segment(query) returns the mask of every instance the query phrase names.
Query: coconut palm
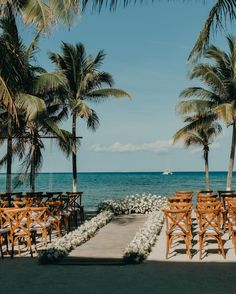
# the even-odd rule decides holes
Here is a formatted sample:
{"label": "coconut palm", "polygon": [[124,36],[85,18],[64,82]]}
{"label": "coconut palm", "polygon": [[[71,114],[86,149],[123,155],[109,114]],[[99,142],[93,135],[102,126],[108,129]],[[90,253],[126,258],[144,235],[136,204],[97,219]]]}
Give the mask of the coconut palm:
{"label": "coconut palm", "polygon": [[79,5],[79,1],[75,0],[48,0],[50,1],[42,0],[0,0],[0,15],[5,16],[12,12],[20,16],[23,22],[28,25],[33,23],[36,27],[38,31],[44,31],[50,30],[51,26],[59,20],[69,26],[74,16],[79,14],[80,9]]}
{"label": "coconut palm", "polygon": [[[118,98],[128,96],[130,95],[123,90],[112,88],[113,83],[113,78],[109,73],[101,71],[100,68],[106,55],[103,51],[99,51],[95,57],[86,54],[84,45],[80,43],[75,45],[76,46],[70,44],[62,43],[62,54],[55,53],[51,53],[50,56],[51,61],[56,65],[59,70],[62,70],[67,80],[67,86],[62,94],[64,101],[62,102],[68,112],[70,112],[72,116],[72,135],[74,140],[72,156],[73,189],[75,193],[78,189],[77,178],[77,154],[76,150],[77,124],[77,117],[81,118],[85,120],[89,129],[95,130],[99,124],[99,120],[96,112],[87,105],[87,102],[101,102],[111,97]],[[105,88],[104,86],[109,86]]]}
{"label": "coconut palm", "polygon": [[198,78],[202,82],[205,84],[206,88],[200,87],[193,87],[185,89],[181,94],[183,101],[179,103],[178,108],[179,113],[184,114],[194,112],[200,107],[206,110],[206,109],[214,111],[218,116],[220,118],[224,120],[227,126],[232,126],[232,139],[228,171],[227,180],[227,189],[231,189],[235,152],[236,128],[236,83],[235,79],[236,75],[236,39],[232,36],[228,36],[227,39],[228,42],[229,52],[225,52],[212,45],[205,49],[204,56],[210,63],[204,63],[194,66],[190,75],[190,79]]}
{"label": "coconut palm", "polygon": [[215,113],[197,113],[197,114],[185,118],[184,122],[188,124],[183,127],[178,131],[177,131],[173,137],[174,141],[173,140],[174,145],[177,141],[183,140],[185,146],[188,148],[192,146],[198,146],[202,147],[205,166],[205,178],[206,190],[210,190],[209,177],[209,160],[208,162],[209,154],[209,146],[213,141],[222,131],[220,124],[215,121]]}
{"label": "coconut palm", "polygon": [[18,33],[17,27],[15,22],[15,18],[13,14],[8,14],[8,16],[0,18],[0,26],[1,30],[0,39],[0,53],[5,57],[0,60],[0,77],[3,82],[4,80],[5,87],[12,97],[17,113],[17,120],[9,110],[7,113],[7,120],[6,117],[2,125],[7,131],[7,156],[6,160],[7,164],[7,170],[6,191],[11,192],[11,171],[13,151],[13,129],[20,129],[18,115],[23,116],[26,122],[31,122],[36,121],[38,117],[47,115],[47,108],[43,98],[46,93],[55,89],[60,85],[65,85],[64,77],[60,72],[48,73],[40,67],[32,65],[32,60],[36,51],[37,38],[32,42],[28,48],[25,47]]}

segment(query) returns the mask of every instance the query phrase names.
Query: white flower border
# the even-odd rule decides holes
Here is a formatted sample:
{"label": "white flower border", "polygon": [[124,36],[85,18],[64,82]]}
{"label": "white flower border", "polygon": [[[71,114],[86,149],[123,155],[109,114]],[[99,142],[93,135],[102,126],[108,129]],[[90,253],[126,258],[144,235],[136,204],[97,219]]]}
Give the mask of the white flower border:
{"label": "white flower border", "polygon": [[98,208],[98,212],[109,210],[113,212],[115,215],[128,214],[137,213],[144,214],[159,210],[163,208],[167,201],[166,197],[165,197],[154,195],[150,193],[143,193],[141,194],[137,194],[129,196],[119,199],[106,200],[99,203]]}
{"label": "white flower border", "polygon": [[167,198],[155,195],[143,193],[144,194],[139,194],[128,196],[122,199],[108,200],[101,202],[98,206],[98,215],[85,223],[75,230],[56,240],[50,244],[47,248],[40,251],[39,254],[39,262],[42,264],[57,262],[69,253],[70,251],[84,243],[94,236],[98,229],[104,226],[109,222],[110,222],[114,215],[137,213],[143,214],[150,213],[148,219],[125,250],[124,252],[123,259],[125,263],[140,263],[147,257],[150,252],[152,247],[155,243],[157,236],[160,232],[163,224],[163,216],[162,209],[166,206]]}
{"label": "white flower border", "polygon": [[[136,234],[134,238],[127,247],[124,251],[123,258],[124,262],[127,263],[140,263],[147,258],[147,257],[151,251],[151,249],[155,243],[157,237],[162,229],[164,216],[162,211],[154,211],[156,212],[152,212],[145,223],[141,228]],[[164,204],[163,207],[164,209]]]}
{"label": "white flower border", "polygon": [[105,211],[100,213],[95,217],[88,221],[85,221],[85,223],[75,230],[58,239],[53,242],[45,249],[39,252],[39,262],[42,264],[53,263],[57,262],[69,253],[70,251],[84,243],[94,236],[98,229],[102,228],[104,226],[109,222],[110,222],[114,215],[111,211]]}

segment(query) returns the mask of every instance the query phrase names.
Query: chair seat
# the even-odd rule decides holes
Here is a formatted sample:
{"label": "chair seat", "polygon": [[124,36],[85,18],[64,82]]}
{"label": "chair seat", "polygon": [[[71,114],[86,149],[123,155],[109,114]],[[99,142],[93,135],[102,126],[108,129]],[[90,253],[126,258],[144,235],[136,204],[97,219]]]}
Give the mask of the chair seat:
{"label": "chair seat", "polygon": [[53,222],[57,221],[55,222],[60,221],[61,217],[60,215],[60,217],[56,216],[55,217],[51,216],[48,216],[47,219],[48,222]]}
{"label": "chair seat", "polygon": [[7,227],[5,228],[0,229],[0,235],[4,234],[10,231],[11,230]]}
{"label": "chair seat", "polygon": [[29,229],[32,231],[34,231],[41,228],[46,228],[50,227],[50,223],[48,222],[38,222],[40,223],[33,224],[33,226]]}
{"label": "chair seat", "polygon": [[220,231],[218,232],[213,228],[210,227],[205,230],[207,231],[200,231],[200,234],[207,234],[210,235],[208,234],[213,235],[219,235],[219,233],[222,234],[222,232]]}

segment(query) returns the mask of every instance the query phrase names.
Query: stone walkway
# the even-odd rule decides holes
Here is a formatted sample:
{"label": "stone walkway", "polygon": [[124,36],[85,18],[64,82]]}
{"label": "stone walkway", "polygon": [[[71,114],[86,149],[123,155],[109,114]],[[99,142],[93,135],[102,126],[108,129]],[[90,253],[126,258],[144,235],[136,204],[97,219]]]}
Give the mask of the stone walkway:
{"label": "stone walkway", "polygon": [[72,263],[78,264],[83,263],[95,264],[118,263],[122,263],[122,258],[124,250],[131,241],[139,229],[144,223],[147,219],[148,215],[133,214],[131,215],[123,215],[114,217],[112,221],[108,224],[99,230],[97,234],[92,238],[84,244],[78,247],[69,254],[70,255],[63,260],[63,264]]}

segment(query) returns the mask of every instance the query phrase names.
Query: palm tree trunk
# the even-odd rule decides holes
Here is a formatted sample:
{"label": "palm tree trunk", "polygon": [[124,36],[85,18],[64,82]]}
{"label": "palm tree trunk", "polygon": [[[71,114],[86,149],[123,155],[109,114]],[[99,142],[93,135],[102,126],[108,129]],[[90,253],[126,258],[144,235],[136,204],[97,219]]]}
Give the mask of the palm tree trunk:
{"label": "palm tree trunk", "polygon": [[209,168],[208,153],[208,148],[209,148],[207,145],[206,149],[204,146],[204,153],[205,169],[205,180],[206,190],[208,191],[210,190],[209,179]]}
{"label": "palm tree trunk", "polygon": [[30,188],[31,192],[35,192],[35,178],[36,180],[35,162],[36,158],[35,157],[36,146],[37,142],[36,141],[35,134],[33,131],[32,135],[31,148],[32,155],[31,153],[31,164],[30,169],[31,167],[30,174]]}
{"label": "palm tree trunk", "polygon": [[73,184],[73,192],[77,192],[78,190],[77,172],[77,156],[76,139],[76,116],[77,115],[73,114],[72,119],[72,133],[74,144],[72,152],[72,168]]}
{"label": "palm tree trunk", "polygon": [[35,192],[35,154],[33,149],[33,152],[31,160],[31,164],[30,177],[30,190],[31,192]]}
{"label": "palm tree trunk", "polygon": [[234,120],[233,125],[232,138],[231,147],[229,163],[228,170],[227,181],[226,190],[231,190],[232,181],[232,177],[234,164],[235,152],[236,134],[236,123]]}
{"label": "palm tree trunk", "polygon": [[12,118],[11,114],[8,114],[8,131],[7,148],[7,167],[6,184],[6,191],[7,193],[11,193],[11,188],[12,170]]}

